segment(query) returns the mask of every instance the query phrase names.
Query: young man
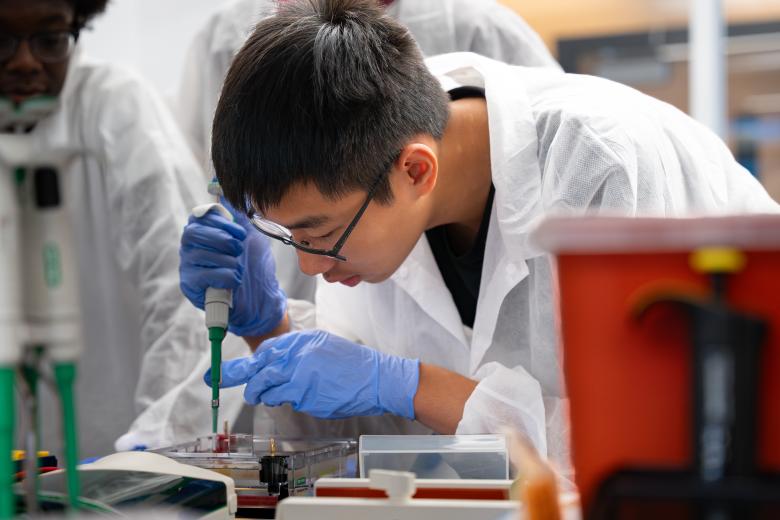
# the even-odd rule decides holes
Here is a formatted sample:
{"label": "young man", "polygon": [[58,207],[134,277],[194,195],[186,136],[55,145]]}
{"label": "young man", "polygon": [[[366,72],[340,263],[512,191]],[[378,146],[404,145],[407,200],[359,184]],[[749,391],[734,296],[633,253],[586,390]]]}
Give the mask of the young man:
{"label": "young man", "polygon": [[[215,117],[212,152],[217,175],[230,203],[251,217],[233,223],[213,213],[190,221],[182,237],[182,290],[191,301],[201,305],[205,287],[212,285],[234,288],[235,328],[256,350],[252,357],[225,363],[223,385],[245,385],[246,401],[292,409],[320,418],[364,417],[357,427],[383,431],[412,431],[411,419],[439,433],[497,432],[504,425],[525,432],[539,450],[566,464],[566,400],[560,379],[553,265],[529,239],[530,230],[546,215],[596,213],[667,216],[748,211],[778,212],[778,206],[711,132],[674,108],[621,85],[601,79],[503,64],[472,54],[444,55],[425,62],[408,32],[370,2],[355,0],[315,0],[286,3],[278,14],[259,23],[229,71]],[[267,241],[256,229],[297,248],[301,270],[325,280],[318,288],[316,330],[295,330],[310,326],[288,312],[267,261]],[[370,426],[365,416],[386,415]],[[280,423],[293,435],[292,421]]]}
{"label": "young man", "polygon": [[[63,172],[63,198],[73,218],[75,248],[78,253],[84,350],[79,365],[77,395],[82,456],[109,454],[119,436],[129,431],[118,444],[121,449],[140,444],[152,446],[187,440],[210,431],[208,390],[186,378],[208,367],[208,349],[202,315],[184,300],[177,286],[177,243],[190,208],[206,195],[200,171],[173,120],[158,96],[139,78],[115,66],[86,59],[76,46],[80,29],[105,8],[106,1],[62,0],[0,0],[0,95],[18,104],[40,94],[57,98],[57,107],[28,130],[41,150],[71,149],[78,153]],[[55,397],[44,395],[42,415],[45,428],[42,446],[56,452],[61,438]],[[236,415],[242,403],[225,399],[224,413]]]}
{"label": "young man", "polygon": [[[546,67],[560,69],[539,36],[513,11],[493,0],[378,0],[386,12],[408,28],[424,54],[430,56],[459,51],[470,51],[516,65]],[[239,0],[228,3],[213,15],[195,37],[190,47],[177,102],[178,119],[192,149],[207,175],[203,182],[208,182],[213,174],[210,158],[211,130],[214,114],[220,91],[232,59],[244,43],[258,21],[273,14],[281,0]],[[278,278],[286,293],[293,298],[313,301],[315,279],[301,273],[297,268],[294,251],[280,244],[272,244]]]}

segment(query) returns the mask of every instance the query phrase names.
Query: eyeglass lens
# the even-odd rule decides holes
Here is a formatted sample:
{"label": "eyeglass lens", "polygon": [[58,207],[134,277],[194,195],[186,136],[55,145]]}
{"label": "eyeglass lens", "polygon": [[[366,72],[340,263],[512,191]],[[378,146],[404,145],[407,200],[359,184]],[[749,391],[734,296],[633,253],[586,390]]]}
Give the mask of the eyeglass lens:
{"label": "eyeglass lens", "polygon": [[[54,62],[66,59],[70,54],[73,48],[75,42],[75,38],[73,34],[65,31],[58,32],[42,33],[29,36],[27,40],[29,43],[31,53],[39,60],[45,62]],[[7,34],[0,34],[0,60],[4,61],[10,59],[16,53],[23,38]]]}

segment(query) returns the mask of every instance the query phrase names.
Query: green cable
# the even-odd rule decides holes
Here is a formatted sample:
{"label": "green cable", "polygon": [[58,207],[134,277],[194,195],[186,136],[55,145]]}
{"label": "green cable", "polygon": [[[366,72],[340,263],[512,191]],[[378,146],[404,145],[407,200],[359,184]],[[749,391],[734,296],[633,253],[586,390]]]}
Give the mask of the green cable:
{"label": "green cable", "polygon": [[65,453],[65,466],[69,500],[71,509],[79,508],[80,486],[79,476],[77,472],[78,451],[74,388],[76,376],[76,367],[74,362],[63,362],[54,364],[54,371],[55,381],[61,397]]}
{"label": "green cable", "polygon": [[223,327],[209,327],[209,338],[211,345],[211,377],[212,399],[212,429],[214,434],[218,434],[218,424],[219,402],[221,375],[221,367],[222,341],[227,333]]}
{"label": "green cable", "polygon": [[14,384],[15,378],[15,368],[3,365],[0,369],[0,402],[2,406],[0,412],[0,519],[11,519],[16,513],[16,500],[13,492],[14,472],[14,464],[12,458],[12,451],[14,442],[15,410]]}

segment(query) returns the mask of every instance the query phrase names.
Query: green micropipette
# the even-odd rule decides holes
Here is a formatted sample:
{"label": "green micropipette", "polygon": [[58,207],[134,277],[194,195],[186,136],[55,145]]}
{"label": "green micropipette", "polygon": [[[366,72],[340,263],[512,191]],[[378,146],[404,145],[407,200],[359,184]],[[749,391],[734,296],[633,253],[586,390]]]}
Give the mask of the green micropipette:
{"label": "green micropipette", "polygon": [[[210,287],[206,290],[204,306],[206,326],[208,330],[211,350],[211,381],[212,397],[211,401],[212,417],[212,430],[215,436],[218,432],[219,416],[219,402],[221,375],[222,341],[225,337],[228,325],[229,310],[232,304],[232,291],[228,289],[221,289]],[[193,209],[193,215],[200,217],[213,210],[218,211],[227,219],[232,220],[232,216],[225,207],[217,203],[203,204]],[[221,195],[221,190],[217,182],[212,182],[209,186],[209,192],[215,195]]]}
{"label": "green micropipette", "polygon": [[61,398],[63,421],[67,491],[71,509],[79,508],[80,482],[77,470],[78,453],[76,419],[74,388],[76,375],[76,365],[72,362],[54,363],[54,371],[55,381]]}
{"label": "green micropipette", "polygon": [[15,422],[15,399],[14,392],[15,370],[13,366],[1,366],[0,371],[0,401],[2,405],[0,409],[0,520],[11,519],[15,514],[15,497],[13,492],[14,470],[14,464],[11,457],[13,446]]}
{"label": "green micropipette", "polygon": [[222,341],[226,334],[225,328],[216,326],[214,327],[209,327],[209,338],[211,345],[211,377],[212,399],[211,405],[212,409],[212,429],[214,434],[218,432],[219,417],[218,419],[219,409],[219,402],[221,378],[221,359]]}

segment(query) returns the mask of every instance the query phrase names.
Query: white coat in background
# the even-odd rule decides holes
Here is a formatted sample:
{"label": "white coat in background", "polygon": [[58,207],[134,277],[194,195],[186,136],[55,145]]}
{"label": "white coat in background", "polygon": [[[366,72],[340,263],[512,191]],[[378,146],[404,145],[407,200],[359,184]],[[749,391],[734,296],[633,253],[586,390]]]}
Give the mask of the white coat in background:
{"label": "white coat in background", "polygon": [[[138,443],[153,446],[192,439],[197,434],[210,433],[210,392],[201,379],[210,361],[203,314],[186,301],[179,289],[178,252],[181,233],[191,207],[206,197],[201,172],[166,106],[141,79],[115,66],[89,61],[76,49],[56,111],[39,122],[31,134],[42,149],[79,150],[77,157],[63,173],[66,203],[73,215],[75,248],[78,254],[84,342],[83,354],[78,366],[77,397],[81,457],[111,453],[118,437],[131,430],[119,447],[127,449]],[[41,417],[46,427],[42,447],[61,453],[58,405],[54,397],[44,394]],[[240,394],[225,391],[224,414],[234,419],[241,407]],[[235,337],[228,348],[231,357],[247,351]]]}
{"label": "white coat in background", "polygon": [[[539,37],[516,13],[492,0],[396,0],[386,8],[388,13],[407,26],[426,56],[459,51],[471,51],[499,60],[518,65],[547,67],[561,70]],[[222,84],[234,55],[242,46],[257,22],[273,13],[277,4],[277,0],[237,0],[213,15],[191,44],[177,102],[177,113],[180,124],[197,159],[203,167],[208,181],[214,175],[210,161],[211,131],[213,118]],[[289,297],[312,301],[316,280],[299,272],[294,250],[272,240],[272,249],[277,263],[277,277]]]}
{"label": "white coat in background", "polygon": [[[763,187],[737,162],[717,135],[675,108],[625,86],[599,78],[566,74],[546,69],[509,66],[467,52],[430,58],[427,63],[446,89],[463,86],[484,87],[489,116],[490,156],[495,194],[487,238],[474,330],[464,327],[424,235],[398,270],[386,282],[348,287],[319,280],[316,297],[316,323],[303,323],[291,312],[296,327],[317,326],[385,352],[441,366],[480,381],[464,409],[457,433],[491,433],[507,425],[525,433],[542,454],[546,454],[565,471],[569,467],[567,401],[560,376],[561,362],[558,352],[557,295],[552,259],[529,242],[529,233],[545,215],[599,213],[635,216],[673,216],[780,211]],[[381,417],[342,421],[318,421],[296,414],[287,406],[270,410],[280,430],[289,435],[318,435],[320,431],[345,435],[383,430],[415,432],[420,426],[404,419]]]}

